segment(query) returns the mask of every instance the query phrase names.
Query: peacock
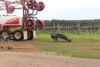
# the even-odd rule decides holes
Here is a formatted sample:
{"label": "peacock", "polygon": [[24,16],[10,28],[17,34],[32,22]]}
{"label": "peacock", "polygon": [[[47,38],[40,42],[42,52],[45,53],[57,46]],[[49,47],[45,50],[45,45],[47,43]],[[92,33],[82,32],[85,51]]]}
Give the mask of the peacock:
{"label": "peacock", "polygon": [[69,42],[72,42],[68,37],[63,34],[56,32],[55,32],[51,34],[52,39],[56,41],[58,40],[58,38],[64,39],[65,40]]}

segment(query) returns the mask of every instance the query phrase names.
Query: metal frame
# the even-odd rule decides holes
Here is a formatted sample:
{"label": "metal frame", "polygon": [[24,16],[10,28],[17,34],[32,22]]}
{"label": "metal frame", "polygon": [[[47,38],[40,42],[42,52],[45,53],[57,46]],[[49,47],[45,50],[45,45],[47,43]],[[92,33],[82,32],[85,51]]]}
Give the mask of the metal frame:
{"label": "metal frame", "polygon": [[[23,13],[23,18],[22,25],[22,29],[24,29],[25,31],[24,25],[26,20],[30,18],[32,18],[34,21],[35,19],[38,20],[38,18],[34,16],[37,15],[38,11],[36,8],[32,10],[32,13],[28,13],[30,12],[30,8],[29,10],[26,5],[26,0],[16,0],[13,2],[9,2],[5,0],[1,0],[0,3],[0,10],[7,10],[6,7],[7,6],[6,3],[14,4],[18,4],[15,6],[15,9],[22,9]],[[18,5],[22,5],[22,7],[16,8]],[[35,12],[36,10],[36,14]]]}

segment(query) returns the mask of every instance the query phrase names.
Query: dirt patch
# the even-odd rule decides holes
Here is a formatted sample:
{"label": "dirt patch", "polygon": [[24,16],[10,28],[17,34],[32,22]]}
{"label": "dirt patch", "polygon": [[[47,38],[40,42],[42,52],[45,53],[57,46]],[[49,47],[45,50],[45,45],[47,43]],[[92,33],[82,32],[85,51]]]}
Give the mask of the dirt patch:
{"label": "dirt patch", "polygon": [[99,53],[100,51],[100,47],[97,47],[90,50],[92,51],[96,53],[96,52]]}
{"label": "dirt patch", "polygon": [[[4,43],[0,43],[0,46],[2,46],[5,48],[0,48],[0,67],[96,67],[100,66],[100,60],[96,59],[92,59],[78,58],[66,56],[57,56],[57,54],[53,52],[41,52],[39,51],[38,53],[38,49],[37,47],[33,45],[32,41],[14,41],[10,43],[6,42]],[[96,48],[92,50],[99,51],[100,42],[74,42],[75,45],[79,44],[92,46]],[[9,49],[8,51],[7,47],[9,46],[13,47],[13,49]],[[69,44],[71,44],[70,42]]]}
{"label": "dirt patch", "polygon": [[0,52],[0,67],[96,67],[100,66],[100,60],[94,59],[85,59],[70,57],[66,56],[62,56],[50,55],[48,53],[48,55],[44,53],[28,53],[14,52]]}
{"label": "dirt patch", "polygon": [[[33,52],[38,50],[35,45],[34,47],[30,41],[14,41],[10,42],[4,41],[6,42],[2,42],[1,41],[0,46],[3,46],[3,48],[0,48],[0,51],[12,51],[25,52]],[[11,49],[8,49],[8,47],[11,47]]]}

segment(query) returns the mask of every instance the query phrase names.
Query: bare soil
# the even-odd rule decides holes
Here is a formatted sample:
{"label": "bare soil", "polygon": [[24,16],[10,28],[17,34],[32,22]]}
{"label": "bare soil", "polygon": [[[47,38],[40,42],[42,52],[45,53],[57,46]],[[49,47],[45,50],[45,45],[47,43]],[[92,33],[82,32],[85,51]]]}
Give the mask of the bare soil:
{"label": "bare soil", "polygon": [[[37,51],[37,48],[30,43],[30,41],[14,41],[10,42],[6,41],[4,42],[0,42],[0,46],[3,46],[2,50],[1,48],[0,51],[10,51],[23,52],[32,52]],[[7,47],[11,47],[13,49],[7,49]]]}
{"label": "bare soil", "polygon": [[[38,52],[38,48],[34,46],[29,42],[31,41],[14,41],[11,43],[6,42],[4,43],[0,43],[0,46],[3,46],[3,48],[0,48],[0,67],[99,67],[100,65],[100,60],[96,59],[92,59],[78,58],[66,56],[58,56],[54,53],[53,52],[49,53],[45,52]],[[88,45],[94,45],[94,44],[98,46],[99,44],[100,46],[100,42],[88,42]],[[8,46],[13,47],[13,49],[9,49],[8,51],[7,47],[10,47]],[[93,49],[94,51],[98,51],[99,49],[99,48],[97,49]]]}

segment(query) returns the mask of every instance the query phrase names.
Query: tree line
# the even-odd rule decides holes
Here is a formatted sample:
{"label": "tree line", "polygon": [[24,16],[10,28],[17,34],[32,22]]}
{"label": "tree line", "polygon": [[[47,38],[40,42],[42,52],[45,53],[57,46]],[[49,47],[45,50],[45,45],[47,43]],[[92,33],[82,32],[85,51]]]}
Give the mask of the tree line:
{"label": "tree line", "polygon": [[97,32],[95,33],[100,32],[100,19],[88,20],[58,20],[54,19],[52,20],[44,20],[45,26],[46,27],[42,30],[51,31],[66,31],[75,33],[76,31],[76,33],[83,32],[93,32],[93,33]]}
{"label": "tree line", "polygon": [[45,24],[46,27],[55,25],[56,27],[58,23],[61,25],[69,25],[67,24],[72,25],[76,25],[77,23],[81,23],[81,27],[82,26],[86,25],[87,26],[91,24],[92,26],[97,25],[100,23],[100,19],[88,20],[58,20],[55,19],[51,20],[44,20]]}

